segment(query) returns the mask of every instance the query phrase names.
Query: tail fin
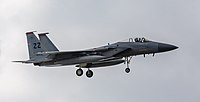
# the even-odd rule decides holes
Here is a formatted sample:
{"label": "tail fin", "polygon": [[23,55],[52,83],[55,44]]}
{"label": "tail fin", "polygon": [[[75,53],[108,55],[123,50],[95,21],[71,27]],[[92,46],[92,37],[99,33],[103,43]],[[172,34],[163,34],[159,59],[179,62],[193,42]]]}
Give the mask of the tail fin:
{"label": "tail fin", "polygon": [[28,32],[26,33],[28,46],[29,54],[29,58],[32,59],[36,59],[36,57],[39,58],[40,57],[44,57],[42,56],[38,56],[37,53],[39,52],[43,52],[44,50],[43,46],[36,36],[35,36],[34,32]]}
{"label": "tail fin", "polygon": [[38,34],[41,42],[44,46],[45,47],[45,51],[59,51],[57,48],[52,42],[52,41],[45,35],[50,33],[40,33],[42,34]]}

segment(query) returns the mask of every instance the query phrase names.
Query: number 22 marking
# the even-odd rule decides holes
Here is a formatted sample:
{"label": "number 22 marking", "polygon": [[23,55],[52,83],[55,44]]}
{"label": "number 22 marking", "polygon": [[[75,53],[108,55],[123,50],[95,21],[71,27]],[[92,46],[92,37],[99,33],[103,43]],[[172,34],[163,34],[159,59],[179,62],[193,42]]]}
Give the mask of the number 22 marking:
{"label": "number 22 marking", "polygon": [[34,49],[41,48],[41,43],[39,42],[35,43],[33,43],[34,47],[33,46]]}

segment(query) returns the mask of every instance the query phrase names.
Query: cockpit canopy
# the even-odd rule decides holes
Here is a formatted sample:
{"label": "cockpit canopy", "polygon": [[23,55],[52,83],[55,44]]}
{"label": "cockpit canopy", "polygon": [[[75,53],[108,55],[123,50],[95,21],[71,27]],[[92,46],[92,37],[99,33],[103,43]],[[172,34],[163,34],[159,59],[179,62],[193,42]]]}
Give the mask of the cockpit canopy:
{"label": "cockpit canopy", "polygon": [[146,42],[150,42],[150,40],[148,40],[143,37],[141,38],[135,38],[134,41],[137,42],[142,42],[140,43]]}

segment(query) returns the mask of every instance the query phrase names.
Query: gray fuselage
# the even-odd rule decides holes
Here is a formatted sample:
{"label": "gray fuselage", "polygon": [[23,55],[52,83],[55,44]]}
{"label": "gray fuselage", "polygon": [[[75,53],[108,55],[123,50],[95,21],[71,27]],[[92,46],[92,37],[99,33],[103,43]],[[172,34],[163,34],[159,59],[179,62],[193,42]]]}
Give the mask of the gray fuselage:
{"label": "gray fuselage", "polygon": [[[172,50],[177,48],[177,47],[173,45],[156,42],[151,41],[147,41],[145,42],[119,42],[112,44],[100,47],[87,50],[84,51],[94,51],[91,53],[86,53],[84,56],[82,55],[78,57],[76,55],[76,57],[57,59],[53,61],[51,61],[40,63],[40,66],[58,65],[70,65],[84,63],[93,63],[97,62],[102,61],[102,59],[107,61],[109,60],[113,61],[112,57],[116,59],[117,58],[122,59],[120,58],[126,57],[139,55],[148,54],[153,54],[168,51]],[[114,62],[113,64],[115,64]]]}

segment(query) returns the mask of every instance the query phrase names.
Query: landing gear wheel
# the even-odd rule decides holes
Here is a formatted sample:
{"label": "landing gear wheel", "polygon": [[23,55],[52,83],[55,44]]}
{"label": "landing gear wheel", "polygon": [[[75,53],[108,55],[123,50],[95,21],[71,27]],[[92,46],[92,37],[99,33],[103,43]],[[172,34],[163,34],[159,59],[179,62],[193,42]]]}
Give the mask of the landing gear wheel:
{"label": "landing gear wheel", "polygon": [[86,71],[86,75],[89,79],[90,78],[93,76],[93,72],[92,71],[88,69],[87,73]]}
{"label": "landing gear wheel", "polygon": [[125,71],[127,73],[131,72],[130,71],[130,68],[126,68]]}
{"label": "landing gear wheel", "polygon": [[82,76],[83,74],[83,70],[80,68],[76,70],[76,75],[78,76]]}

